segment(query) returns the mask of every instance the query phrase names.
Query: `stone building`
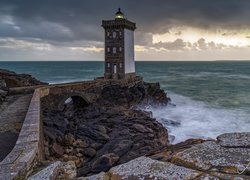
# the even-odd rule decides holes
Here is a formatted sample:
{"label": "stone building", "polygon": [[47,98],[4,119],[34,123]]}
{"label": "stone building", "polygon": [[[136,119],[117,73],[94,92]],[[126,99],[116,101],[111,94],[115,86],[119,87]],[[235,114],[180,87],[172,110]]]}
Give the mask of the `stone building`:
{"label": "stone building", "polygon": [[134,31],[136,28],[136,24],[126,19],[124,15],[119,8],[117,14],[116,12],[114,20],[102,20],[102,26],[105,30],[105,73],[104,75],[105,79],[119,79],[132,78],[136,76],[135,72],[134,49]]}

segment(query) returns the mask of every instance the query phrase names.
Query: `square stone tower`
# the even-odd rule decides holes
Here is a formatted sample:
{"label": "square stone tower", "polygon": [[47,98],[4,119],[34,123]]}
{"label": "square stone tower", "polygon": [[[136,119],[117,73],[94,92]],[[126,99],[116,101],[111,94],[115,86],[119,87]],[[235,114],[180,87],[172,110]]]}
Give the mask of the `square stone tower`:
{"label": "square stone tower", "polygon": [[114,20],[102,20],[102,26],[105,30],[105,73],[104,75],[105,79],[118,79],[133,78],[136,76],[135,72],[134,49],[134,31],[136,28],[136,24],[126,19],[124,15],[119,8],[117,14],[116,12]]}

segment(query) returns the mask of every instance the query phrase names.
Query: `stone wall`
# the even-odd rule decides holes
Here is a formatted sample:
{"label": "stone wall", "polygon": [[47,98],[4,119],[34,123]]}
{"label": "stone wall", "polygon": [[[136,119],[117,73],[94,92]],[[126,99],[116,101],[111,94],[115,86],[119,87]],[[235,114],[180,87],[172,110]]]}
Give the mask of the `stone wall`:
{"label": "stone wall", "polygon": [[43,159],[43,137],[42,124],[40,114],[41,114],[40,109],[40,90],[36,89],[34,93],[27,113],[20,133],[18,139],[14,148],[2,162],[0,162],[0,179],[25,179],[31,172],[33,168],[36,164],[36,162]]}

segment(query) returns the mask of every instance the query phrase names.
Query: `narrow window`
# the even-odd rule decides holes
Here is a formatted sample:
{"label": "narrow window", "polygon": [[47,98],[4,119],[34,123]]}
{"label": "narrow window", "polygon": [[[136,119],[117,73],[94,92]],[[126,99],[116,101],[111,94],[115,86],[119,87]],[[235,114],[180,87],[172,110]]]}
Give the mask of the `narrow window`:
{"label": "narrow window", "polygon": [[113,47],[113,54],[117,53],[116,52],[116,47]]}
{"label": "narrow window", "polygon": [[107,67],[110,68],[110,63],[107,63]]}
{"label": "narrow window", "polygon": [[120,36],[122,36],[122,31],[119,32]]}
{"label": "narrow window", "polygon": [[108,30],[107,35],[108,38],[110,36],[110,32]]}
{"label": "narrow window", "polygon": [[108,46],[107,50],[108,54],[110,52],[110,48]]}
{"label": "narrow window", "polygon": [[121,62],[120,64],[120,68],[122,68],[123,64]]}
{"label": "narrow window", "polygon": [[119,51],[122,52],[122,47],[121,48],[120,46]]}
{"label": "narrow window", "polygon": [[116,32],[113,32],[113,38],[116,38]]}

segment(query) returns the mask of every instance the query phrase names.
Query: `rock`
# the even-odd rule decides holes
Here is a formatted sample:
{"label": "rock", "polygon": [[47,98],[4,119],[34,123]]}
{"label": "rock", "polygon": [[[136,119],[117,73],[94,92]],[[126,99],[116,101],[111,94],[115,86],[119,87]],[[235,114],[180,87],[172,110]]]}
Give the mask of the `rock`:
{"label": "rock", "polygon": [[140,157],[126,163],[112,168],[106,173],[105,174],[101,173],[93,176],[82,178],[87,180],[98,179],[102,180],[107,179],[155,179],[159,180],[172,179],[194,179],[199,177],[202,173],[202,172],[175,165],[168,162],[163,162],[157,161],[147,157]]}
{"label": "rock", "polygon": [[7,90],[8,89],[6,83],[4,79],[3,80],[1,76],[0,81],[0,89],[5,90]]}
{"label": "rock", "polygon": [[74,149],[72,148],[74,147],[70,146],[66,148],[65,149],[65,153],[70,154],[72,154]]}
{"label": "rock", "polygon": [[14,72],[2,69],[0,69],[0,76],[2,79],[0,84],[2,85],[0,86],[4,86],[8,88],[18,87],[29,86],[41,85],[45,85],[48,84],[40,81],[39,81],[30,75],[26,74],[17,74]]}
{"label": "rock", "polygon": [[147,128],[140,124],[134,124],[133,127],[134,128],[138,131],[142,133],[148,132]]}
{"label": "rock", "polygon": [[86,140],[78,139],[77,139],[74,146],[82,148],[87,148],[89,145]]}
{"label": "rock", "polygon": [[58,130],[51,127],[47,127],[45,126],[43,127],[44,133],[44,135],[50,138],[51,140],[56,141],[57,137],[60,137],[58,136],[62,137],[63,135],[63,133],[59,131]]}
{"label": "rock", "polygon": [[123,140],[118,143],[119,144],[114,145],[114,147],[113,152],[119,156],[121,156],[128,152],[132,146],[133,145],[133,141],[129,140]]}
{"label": "rock", "polygon": [[107,130],[106,130],[105,126],[101,125],[98,125],[94,127],[95,130],[96,128],[96,130],[101,132],[103,134],[107,134]]}
{"label": "rock", "polygon": [[60,169],[60,173],[57,175],[57,179],[75,179],[77,175],[77,171],[76,166],[74,162],[75,161],[70,161],[62,163],[62,165]]}
{"label": "rock", "polygon": [[61,163],[63,162],[57,161],[56,161],[34,175],[33,175],[27,179],[30,180],[41,180],[39,179],[48,180],[66,179],[75,179],[77,174],[76,169],[75,163],[72,161]]}
{"label": "rock", "polygon": [[185,166],[190,168],[199,169],[203,171],[207,171],[213,167],[217,167],[216,168],[219,172],[228,173],[237,173],[243,171],[245,172],[243,173],[249,173],[250,171],[250,167],[247,167],[248,162],[249,164],[250,158],[250,149],[244,148],[226,148],[221,146],[215,142],[213,141],[208,141],[201,144],[196,145],[189,149],[187,149],[174,155],[172,159],[172,162],[179,165],[185,165]]}
{"label": "rock", "polygon": [[78,171],[78,175],[84,175],[82,174],[86,175],[90,173],[91,171],[91,166],[90,166],[87,164],[83,165],[85,166],[79,168]]}
{"label": "rock", "polygon": [[96,150],[99,150],[103,145],[104,144],[98,143],[92,143],[91,146],[93,148]]}
{"label": "rock", "polygon": [[101,173],[87,177],[81,177],[76,180],[110,180],[110,176],[103,172],[101,172]]}
{"label": "rock", "polygon": [[96,155],[96,150],[92,148],[85,148],[82,152],[85,156],[90,157],[92,157]]}
{"label": "rock", "polygon": [[67,127],[69,123],[67,120],[68,119],[62,118],[57,118],[56,116],[53,120],[53,125],[59,129],[57,130],[59,130],[64,133],[65,133],[65,132],[67,129]]}
{"label": "rock", "polygon": [[64,137],[64,141],[65,145],[73,145],[73,144],[75,141],[75,137],[70,133],[66,134]]}
{"label": "rock", "polygon": [[81,124],[78,128],[77,132],[79,133],[77,134],[83,135],[98,142],[100,141],[101,142],[106,142],[110,139],[108,135],[90,128],[83,124]]}
{"label": "rock", "polygon": [[57,144],[58,143],[53,143],[52,148],[52,152],[54,153],[56,157],[60,157],[64,154],[64,150],[61,145]]}
{"label": "rock", "polygon": [[181,125],[181,123],[177,121],[169,119],[161,118],[160,121],[161,122],[165,124],[167,126],[173,126],[177,127]]}
{"label": "rock", "polygon": [[244,132],[242,133],[226,133],[218,136],[217,139],[219,144],[224,147],[237,147],[250,148],[250,132]]}
{"label": "rock", "polygon": [[60,161],[56,161],[37,173],[28,178],[28,180],[39,180],[41,179],[46,180],[55,180],[58,175],[59,171],[62,166],[62,163]]}
{"label": "rock", "polygon": [[111,153],[109,154],[107,154],[103,155],[96,160],[93,164],[91,169],[93,173],[98,173],[102,171],[106,171],[110,169],[119,159],[119,156],[115,155],[117,154]]}

